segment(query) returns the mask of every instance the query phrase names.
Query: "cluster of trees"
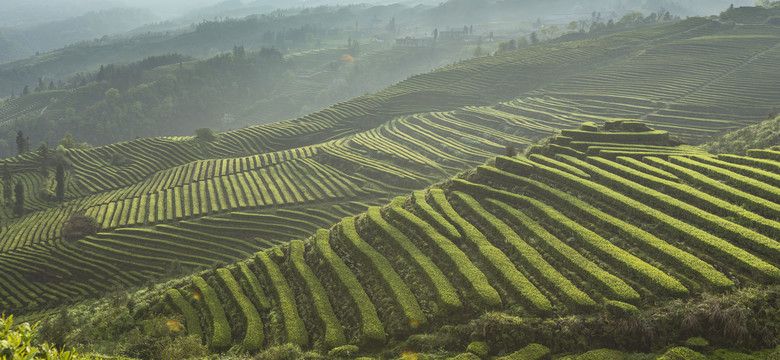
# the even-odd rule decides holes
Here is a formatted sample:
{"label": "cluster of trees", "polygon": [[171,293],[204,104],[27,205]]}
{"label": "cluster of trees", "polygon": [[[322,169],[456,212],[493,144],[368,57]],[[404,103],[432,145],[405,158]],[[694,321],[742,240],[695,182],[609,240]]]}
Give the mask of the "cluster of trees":
{"label": "cluster of trees", "polygon": [[[593,12],[590,20],[585,19],[577,21],[572,21],[567,25],[565,33],[558,25],[543,26],[540,19],[533,25],[540,29],[536,32],[531,32],[527,38],[524,37],[517,40],[512,39],[508,41],[499,43],[496,52],[498,54],[519,49],[526,46],[538,44],[541,41],[547,41],[558,38],[567,34],[584,34],[597,36],[610,32],[632,27],[636,27],[655,23],[661,21],[667,21],[679,19],[679,17],[673,17],[669,11],[663,10],[645,16],[640,12],[632,12],[623,16],[617,21],[610,19],[605,23],[601,17],[601,13]],[[475,56],[480,56],[482,48],[478,47],[478,51],[475,51]]]}
{"label": "cluster of trees", "polygon": [[[85,77],[87,84],[79,90],[80,98],[66,109],[53,109],[20,117],[15,123],[23,132],[32,133],[50,143],[58,141],[57,134],[72,132],[90,143],[104,144],[127,140],[136,137],[156,136],[162,133],[185,133],[194,128],[210,125],[226,113],[233,113],[238,107],[269,95],[283,79],[288,66],[280,52],[273,48],[265,48],[257,52],[248,53],[243,46],[235,46],[233,52],[222,54],[207,60],[183,64],[189,57],[177,54],[152,57],[136,63],[124,65],[103,65],[100,70]],[[145,72],[158,66],[172,64],[165,70],[148,77]],[[88,146],[74,141],[72,136],[63,143],[66,148]],[[15,141],[8,135],[7,144]],[[29,144],[25,149],[18,153],[29,151]]]}
{"label": "cluster of trees", "polygon": [[[34,92],[40,92],[50,90],[72,89],[78,87],[84,86],[93,82],[107,82],[112,87],[123,89],[139,84],[142,80],[141,76],[143,71],[152,69],[156,67],[193,60],[193,57],[176,53],[163,55],[147,57],[140,61],[128,64],[115,64],[101,65],[99,71],[91,73],[78,73],[65,82],[60,80],[56,83],[52,80],[46,83],[43,77],[39,77],[37,86],[31,91],[29,85],[25,85],[21,91],[19,96],[26,96]],[[11,92],[10,100],[17,97],[15,92]]]}
{"label": "cluster of trees", "polygon": [[138,62],[127,64],[118,65],[114,64],[105,65],[101,65],[99,71],[91,75],[86,81],[106,82],[111,87],[123,90],[142,83],[142,76],[143,72],[157,67],[189,61],[195,59],[189,56],[175,53],[165,55],[148,57]]}
{"label": "cluster of trees", "polygon": [[[70,148],[82,148],[90,146],[85,143],[79,143],[75,141],[70,133],[66,133],[65,137],[59,142],[57,151],[52,151],[45,142],[41,142],[36,151],[38,156],[38,160],[42,176],[47,179],[44,184],[50,183],[50,169],[53,165],[56,168],[54,176],[55,186],[55,191],[51,192],[47,185],[42,186],[41,193],[44,199],[52,201],[63,202],[65,199],[65,169],[67,162],[61,153],[61,149]],[[13,177],[9,168],[8,164],[4,164],[0,173],[2,180],[2,197],[4,205],[12,208],[14,215],[20,216],[24,214],[25,194],[25,188],[20,180],[14,181]],[[29,152],[29,146],[30,140],[21,130],[17,132],[17,150],[20,155]]]}

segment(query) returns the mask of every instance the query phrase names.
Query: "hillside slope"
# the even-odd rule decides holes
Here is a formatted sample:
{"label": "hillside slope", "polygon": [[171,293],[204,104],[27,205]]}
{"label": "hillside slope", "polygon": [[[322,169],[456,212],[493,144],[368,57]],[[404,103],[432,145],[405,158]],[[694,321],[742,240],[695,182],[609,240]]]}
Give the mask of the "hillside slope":
{"label": "hillside slope", "polygon": [[[259,328],[246,327],[251,306],[238,308],[228,305],[240,296],[228,285],[238,278],[246,286],[258,281],[262,289],[243,287],[251,302],[264,300],[258,320],[263,323],[259,347],[291,342],[324,350],[350,342],[370,347],[383,345],[386,336],[399,338],[474,317],[491,308],[519,317],[552,316],[591,312],[600,307],[648,308],[662,300],[689,296],[704,291],[719,292],[741,287],[780,282],[778,235],[780,231],[780,178],[776,173],[780,152],[755,149],[746,157],[705,155],[687,148],[669,147],[666,132],[638,130],[633,122],[606,123],[607,132],[586,128],[566,132],[553,145],[536,149],[527,157],[503,157],[423,192],[418,191],[382,207],[370,207],[366,213],[345,219],[309,238],[255,254],[254,258],[235,266],[199,274],[191,284],[168,292],[171,309],[198,314],[200,325],[205,343],[217,349],[230,344],[216,338],[245,342]],[[228,328],[218,326],[216,314],[224,312],[232,320]]]}
{"label": "hillside slope", "polygon": [[[0,306],[10,312],[29,312],[159,278],[181,265],[188,269],[211,266],[215,261],[234,261],[268,246],[307,234],[306,222],[318,228],[409,191],[419,189],[506,152],[508,144],[520,150],[536,140],[585,121],[636,118],[689,98],[692,93],[719,107],[705,106],[689,117],[647,122],[670,128],[674,135],[694,139],[759,119],[757,111],[735,116],[738,120],[721,120],[716,112],[747,110],[738,94],[756,94],[755,105],[774,107],[769,91],[778,72],[770,71],[780,37],[773,25],[727,26],[714,21],[694,18],[670,26],[636,30],[591,40],[532,47],[505,54],[466,61],[429,73],[415,76],[379,92],[343,102],[301,118],[222,133],[213,142],[191,137],[141,139],[87,150],[61,150],[50,155],[53,162],[46,174],[41,170],[43,153],[34,152],[3,160],[14,182],[20,182],[25,194],[25,215],[17,218],[11,214],[12,202],[5,202],[0,239],[3,283],[0,287]],[[62,231],[71,215],[85,211],[102,225],[103,232],[87,238],[63,241]],[[65,203],[52,200],[56,187],[53,163],[65,163]],[[654,77],[664,58],[678,54],[686,66],[666,68],[668,72]],[[760,91],[738,85],[743,78],[733,75],[744,70],[756,74],[751,80]],[[474,106],[524,94],[528,95],[491,106]],[[232,244],[224,247],[209,246],[217,240]],[[579,91],[561,92],[564,83]],[[709,91],[722,81],[725,85],[718,91]],[[712,45],[724,50],[713,55]],[[637,78],[647,83],[636,87]]]}
{"label": "hillside slope", "polygon": [[[469,341],[483,341],[490,355],[506,355],[534,341],[558,351],[585,351],[596,346],[654,350],[700,335],[721,346],[739,345],[752,349],[772,347],[780,334],[780,328],[760,319],[759,313],[743,312],[737,325],[731,313],[710,321],[712,326],[696,327],[683,322],[698,320],[670,314],[669,331],[652,335],[658,325],[633,323],[644,311],[671,311],[660,304],[710,293],[777,285],[780,280],[778,235],[780,231],[780,151],[754,150],[747,156],[712,156],[686,146],[672,146],[667,132],[654,130],[637,121],[613,121],[601,125],[585,124],[579,129],[565,131],[547,145],[533,147],[527,156],[500,157],[428,189],[396,198],[384,206],[371,206],[358,216],[347,216],[335,225],[317,230],[312,236],[260,251],[241,263],[200,272],[173,286],[145,290],[144,305],[113,309],[114,313],[130,311],[137,322],[166,320],[174,331],[165,336],[195,335],[214,352],[235,346],[251,352],[288,343],[322,353],[346,344],[358,345],[349,352],[397,357],[404,351],[462,351]],[[523,332],[523,338],[508,338],[501,331]],[[544,331],[560,331],[563,338],[545,335]],[[739,328],[757,322],[763,327]],[[571,330],[580,340],[571,343]],[[578,325],[580,330],[558,328]]]}

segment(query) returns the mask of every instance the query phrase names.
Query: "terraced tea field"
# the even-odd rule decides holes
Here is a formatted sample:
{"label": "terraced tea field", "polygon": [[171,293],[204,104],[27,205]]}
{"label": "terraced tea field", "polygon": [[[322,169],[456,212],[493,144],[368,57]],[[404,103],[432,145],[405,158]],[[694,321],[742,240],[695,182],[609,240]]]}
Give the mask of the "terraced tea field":
{"label": "terraced tea field", "polygon": [[399,197],[384,206],[372,206],[359,215],[345,217],[335,225],[317,230],[314,235],[255,253],[249,260],[196,275],[189,285],[168,290],[164,303],[170,317],[179,314],[188,333],[198,335],[213,349],[225,349],[235,343],[252,350],[288,342],[324,351],[345,344],[357,344],[363,349],[379,347],[390,341],[475,317],[491,309],[523,317],[555,317],[592,312],[608,303],[625,309],[653,307],[657,301],[690,296],[695,293],[728,291],[737,285],[777,284],[780,279],[780,174],[780,151],[754,151],[747,156],[712,156],[685,146],[669,146],[668,133],[644,128],[641,123],[616,121],[606,124],[610,132],[586,123],[580,130],[567,131],[551,145],[533,148],[529,157],[500,157],[430,189]]}
{"label": "terraced tea field", "polygon": [[[588,121],[647,118],[647,122],[684,140],[697,141],[727,129],[761,120],[780,99],[775,99],[779,29],[771,25],[732,25],[695,17],[669,26],[645,28],[582,41],[535,46],[508,53],[469,60],[408,79],[379,92],[352,99],[296,119],[224,132],[212,143],[189,137],[148,138],[82,150],[65,150],[53,155],[67,165],[64,203],[51,200],[56,184],[52,169],[44,177],[39,153],[33,152],[2,160],[25,191],[25,216],[13,217],[9,210],[2,212],[0,243],[0,309],[21,314],[160,278],[180,265],[189,270],[241,259],[257,251],[298,238],[401,194],[424,188],[504,153],[508,144],[520,150],[537,140]],[[579,311],[603,299],[637,302],[655,293],[677,295],[701,288],[721,289],[720,284],[701,284],[695,274],[657,263],[646,255],[612,251],[596,235],[585,240],[590,246],[582,259],[567,251],[556,263],[545,251],[523,252],[525,261],[547,257],[547,265],[536,266],[537,275],[509,267],[510,258],[499,254],[481,240],[467,246],[481,249],[473,268],[456,270],[463,275],[479,268],[484,278],[474,287],[490,305],[507,304],[521,312]],[[536,168],[557,167],[583,178],[603,163],[582,165],[562,156],[594,156],[653,174],[656,178],[674,182],[685,178],[662,166],[623,159],[703,155],[690,147],[668,148],[668,134],[660,130],[638,138],[631,133],[605,136],[589,125],[579,132],[568,130],[544,151],[529,158]],[[443,217],[461,233],[503,233],[512,238],[500,222],[503,217],[475,217],[493,205],[481,204],[479,209],[464,198],[453,202],[460,218]],[[756,241],[756,250],[769,251],[771,240],[773,224],[719,203],[718,211],[759,229],[756,236],[722,223],[727,234],[743,234],[745,244]],[[81,211],[96,219],[103,229],[98,234],[69,242],[61,237],[68,218]],[[429,295],[448,288],[429,262],[414,271],[429,272]],[[672,187],[666,183],[640,183],[657,191],[678,191],[674,198],[704,186]],[[446,306],[426,300],[420,310],[436,323],[435,310],[457,304],[450,291]],[[772,204],[751,198],[757,210],[764,217]],[[583,274],[594,266],[609,265],[594,279]],[[550,272],[568,261],[577,265],[567,273]],[[402,313],[420,315],[409,297]],[[401,285],[388,274],[385,284],[403,293]],[[362,220],[357,221],[355,235],[348,239],[364,238]],[[691,255],[712,263],[700,250],[684,248]],[[725,262],[722,269],[747,269],[731,260]],[[383,262],[371,252],[351,256],[375,259],[379,268]],[[715,183],[708,183],[721,196],[731,192]],[[582,279],[599,290],[576,287]],[[388,294],[378,282],[370,292]],[[433,256],[410,249],[409,257]],[[721,244],[706,236],[702,244]],[[343,236],[333,229],[333,244]],[[356,240],[354,252],[367,249]],[[699,226],[715,219],[704,215]],[[733,255],[754,265],[753,258]],[[640,139],[643,145],[624,145]],[[458,301],[466,305],[461,290]],[[667,61],[678,65],[662,68]]]}
{"label": "terraced tea field", "polygon": [[[476,118],[471,121],[459,120],[460,111],[425,114],[399,118],[379,128],[323,144],[258,155],[218,159],[198,160],[202,148],[210,144],[191,139],[144,139],[86,150],[68,150],[64,155],[72,165],[66,176],[66,202],[58,206],[41,196],[31,196],[27,206],[28,214],[18,219],[7,219],[0,245],[7,262],[0,263],[7,284],[0,287],[0,305],[9,310],[34,309],[159,278],[178,265],[191,269],[209,266],[218,261],[233,262],[261,249],[304,235],[339,220],[332,214],[353,215],[394,195],[424,187],[503,152],[507,143],[523,149],[531,140],[495,128],[512,131],[512,116],[490,109],[474,109],[462,112]],[[54,191],[55,182],[40,174],[38,155],[31,153],[10,159],[7,163],[15,179],[23,182],[28,194],[39,195],[42,186]],[[71,215],[83,212],[101,225],[102,232],[73,242],[63,240],[63,230]],[[111,165],[110,159],[117,153],[126,155],[123,165]],[[103,265],[99,271],[86,262]],[[48,263],[43,269],[37,263],[43,259]]]}

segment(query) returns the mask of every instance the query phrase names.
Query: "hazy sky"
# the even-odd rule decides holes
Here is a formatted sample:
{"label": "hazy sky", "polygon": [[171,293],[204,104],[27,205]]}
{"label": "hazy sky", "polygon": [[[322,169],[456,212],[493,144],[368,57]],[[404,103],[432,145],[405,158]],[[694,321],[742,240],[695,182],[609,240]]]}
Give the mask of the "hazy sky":
{"label": "hazy sky", "polygon": [[[147,8],[162,18],[173,18],[203,7],[217,4],[226,0],[0,0],[0,28],[10,28],[79,16],[91,11],[120,7]],[[725,9],[729,1],[721,0],[581,0],[582,4],[602,3],[607,6],[621,3],[630,7],[649,5],[653,7],[667,3],[674,3],[702,15],[714,14]],[[409,0],[258,0],[240,0],[245,4],[254,3],[276,7],[296,7],[309,5],[314,6],[326,4],[377,3],[409,2]],[[753,0],[732,0],[736,6],[753,4]],[[412,0],[417,3],[422,2],[433,4],[438,4],[447,0]]]}
{"label": "hazy sky", "polygon": [[[159,15],[167,17],[182,14],[201,7],[217,4],[225,0],[0,0],[0,21],[18,22],[39,21],[46,19],[54,20],[81,15],[86,12],[118,7],[148,8]],[[299,6],[307,4],[338,3],[378,2],[381,0],[294,0],[290,1],[274,0],[261,0],[260,3],[266,3],[279,4],[290,3],[290,6]],[[255,0],[241,0],[246,4]]]}

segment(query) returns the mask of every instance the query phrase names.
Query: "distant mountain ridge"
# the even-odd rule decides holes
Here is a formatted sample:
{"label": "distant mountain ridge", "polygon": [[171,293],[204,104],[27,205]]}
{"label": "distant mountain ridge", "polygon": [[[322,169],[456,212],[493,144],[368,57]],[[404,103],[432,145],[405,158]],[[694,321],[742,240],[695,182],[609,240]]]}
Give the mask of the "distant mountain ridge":
{"label": "distant mountain ridge", "polygon": [[145,24],[159,20],[159,18],[149,10],[132,8],[115,8],[110,10],[93,11],[77,17],[37,25],[29,28],[4,30],[6,42],[0,41],[0,63],[8,62],[46,52],[82,41],[114,35],[123,33]]}

